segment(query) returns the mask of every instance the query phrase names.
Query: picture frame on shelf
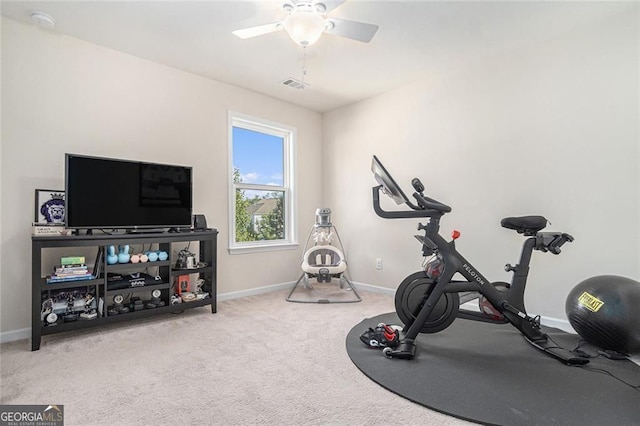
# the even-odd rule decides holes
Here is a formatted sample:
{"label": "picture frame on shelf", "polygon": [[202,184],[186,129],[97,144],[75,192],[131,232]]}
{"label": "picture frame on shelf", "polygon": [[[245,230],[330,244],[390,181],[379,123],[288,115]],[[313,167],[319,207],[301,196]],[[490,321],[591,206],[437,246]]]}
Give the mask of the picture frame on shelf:
{"label": "picture frame on shelf", "polygon": [[35,201],[34,224],[53,226],[61,226],[65,225],[66,218],[65,211],[65,191],[61,190],[39,189],[35,189]]}
{"label": "picture frame on shelf", "polygon": [[176,292],[178,295],[182,295],[182,293],[186,293],[191,292],[190,277],[190,276],[186,274],[184,275],[179,275],[176,281]]}

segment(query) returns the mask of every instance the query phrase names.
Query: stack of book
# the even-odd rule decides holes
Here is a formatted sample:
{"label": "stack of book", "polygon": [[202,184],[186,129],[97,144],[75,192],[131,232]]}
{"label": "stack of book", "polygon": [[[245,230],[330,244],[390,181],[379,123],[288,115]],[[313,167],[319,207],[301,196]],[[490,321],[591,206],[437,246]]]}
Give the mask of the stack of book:
{"label": "stack of book", "polygon": [[46,283],[54,283],[85,280],[95,278],[89,270],[85,263],[85,256],[75,256],[73,257],[62,257],[60,266],[56,266],[51,276],[47,277]]}
{"label": "stack of book", "polygon": [[32,222],[32,235],[37,236],[65,236],[72,235],[72,230],[66,228],[64,223],[44,223]]}

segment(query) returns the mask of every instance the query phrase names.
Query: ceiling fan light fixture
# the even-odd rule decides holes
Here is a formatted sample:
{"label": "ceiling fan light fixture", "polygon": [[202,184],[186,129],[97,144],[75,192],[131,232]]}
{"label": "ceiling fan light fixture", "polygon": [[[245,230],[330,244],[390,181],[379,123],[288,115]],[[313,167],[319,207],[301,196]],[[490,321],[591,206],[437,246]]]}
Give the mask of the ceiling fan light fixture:
{"label": "ceiling fan light fixture", "polygon": [[326,22],[320,15],[314,12],[305,10],[295,10],[288,15],[283,22],[283,26],[292,40],[296,43],[304,47],[309,46],[316,43],[326,28]]}

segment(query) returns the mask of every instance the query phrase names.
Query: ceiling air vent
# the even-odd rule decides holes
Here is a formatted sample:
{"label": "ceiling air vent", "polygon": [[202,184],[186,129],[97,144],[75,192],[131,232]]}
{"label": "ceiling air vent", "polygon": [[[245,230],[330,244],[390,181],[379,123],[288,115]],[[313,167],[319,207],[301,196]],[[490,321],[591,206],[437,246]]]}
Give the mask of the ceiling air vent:
{"label": "ceiling air vent", "polygon": [[291,87],[299,90],[304,89],[304,88],[309,86],[309,84],[303,82],[290,77],[281,82],[283,85]]}

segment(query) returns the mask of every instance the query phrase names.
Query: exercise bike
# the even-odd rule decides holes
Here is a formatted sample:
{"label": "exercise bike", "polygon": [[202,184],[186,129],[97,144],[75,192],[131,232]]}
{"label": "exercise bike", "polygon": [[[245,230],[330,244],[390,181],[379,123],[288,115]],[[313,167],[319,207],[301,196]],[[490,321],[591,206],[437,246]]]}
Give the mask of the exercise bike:
{"label": "exercise bike", "polygon": [[[439,233],[440,218],[451,211],[451,207],[424,195],[424,186],[417,177],[412,180],[414,203],[410,201],[374,154],[371,169],[379,185],[373,188],[373,207],[377,215],[385,219],[408,218],[429,218],[427,225],[419,223],[418,230],[425,234],[415,236],[422,245],[422,253],[425,259],[430,256],[422,271],[411,274],[402,281],[395,293],[395,311],[404,325],[397,347],[385,347],[382,353],[389,358],[413,359],[416,351],[415,339],[419,333],[434,333],[444,330],[458,317],[472,320],[502,324],[509,323],[518,329],[533,346],[569,365],[583,365],[590,361],[556,345],[548,335],[541,331],[539,317],[529,317],[524,306],[524,295],[531,257],[533,250],[558,254],[565,243],[573,241],[572,235],[559,232],[540,232],[546,227],[547,219],[541,216],[509,217],[501,220],[502,227],[514,230],[526,237],[518,265],[505,265],[506,272],[513,272],[512,282],[490,282],[456,250],[455,241],[459,236],[458,231],[453,231],[451,241],[446,241]],[[399,205],[405,203],[411,210],[387,211],[381,209],[379,195],[381,191],[391,197]],[[478,299],[482,309],[477,311],[461,308],[462,304]],[[457,272],[467,280],[452,280]]]}

